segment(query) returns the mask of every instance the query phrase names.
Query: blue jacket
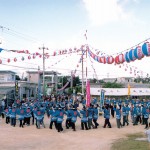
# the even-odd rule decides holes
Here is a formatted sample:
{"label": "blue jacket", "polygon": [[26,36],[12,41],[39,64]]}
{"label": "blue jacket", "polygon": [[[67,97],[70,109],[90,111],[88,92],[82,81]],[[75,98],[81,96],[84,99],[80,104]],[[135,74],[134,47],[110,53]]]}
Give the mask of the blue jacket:
{"label": "blue jacket", "polygon": [[142,115],[144,115],[144,111],[146,110],[143,110],[147,107],[143,106],[141,111]]}
{"label": "blue jacket", "polygon": [[71,116],[71,114],[72,110],[68,109],[68,111],[67,109],[65,113],[67,116],[68,121],[70,119],[71,119],[72,114]]}
{"label": "blue jacket", "polygon": [[10,118],[16,118],[16,108],[14,108],[10,109],[9,115],[10,113]]}
{"label": "blue jacket", "polygon": [[78,111],[76,110],[78,109],[73,109],[70,111],[71,117],[71,122],[75,123],[77,121],[77,117],[80,117],[80,115]]}
{"label": "blue jacket", "polygon": [[25,113],[24,117],[29,118],[33,115],[31,115],[32,112],[30,108],[31,107],[29,107],[25,109]]}
{"label": "blue jacket", "polygon": [[49,110],[49,114],[51,117],[51,121],[57,121],[57,116],[56,118],[57,112],[59,110]]}
{"label": "blue jacket", "polygon": [[89,107],[87,111],[88,111],[88,119],[92,119],[93,117],[93,108],[91,107]]}
{"label": "blue jacket", "polygon": [[144,114],[143,112],[144,118],[149,118],[149,108],[148,107],[144,107],[143,110]]}
{"label": "blue jacket", "polygon": [[97,108],[93,108],[93,119],[96,120],[98,119],[98,109]]}
{"label": "blue jacket", "polygon": [[116,108],[114,108],[114,110],[116,113],[116,119],[121,119],[121,110]]}
{"label": "blue jacket", "polygon": [[7,116],[5,117],[9,117],[10,113],[10,109],[8,108],[6,108],[4,112],[4,114]]}
{"label": "blue jacket", "polygon": [[126,109],[126,107],[124,105],[122,108],[122,114],[123,116],[127,116]]}
{"label": "blue jacket", "polygon": [[137,109],[137,115],[141,115],[141,106],[138,106]]}
{"label": "blue jacket", "polygon": [[63,121],[63,119],[65,112],[63,109],[61,109],[57,111],[56,115],[57,119],[57,123],[62,123]]}
{"label": "blue jacket", "polygon": [[41,109],[36,109],[38,110],[34,111],[34,115],[35,117],[38,121],[42,121],[44,119],[44,115],[43,111],[39,110]]}
{"label": "blue jacket", "polygon": [[104,108],[104,118],[109,119],[110,119],[110,109],[108,109]]}
{"label": "blue jacket", "polygon": [[133,116],[136,117],[138,115],[137,108],[138,107],[134,106],[133,111]]}
{"label": "blue jacket", "polygon": [[87,111],[85,110],[80,110],[81,115],[82,113],[81,122],[87,122],[88,120],[87,115]]}
{"label": "blue jacket", "polygon": [[23,120],[24,118],[25,113],[25,109],[23,108],[19,108],[21,109],[17,109],[18,120]]}
{"label": "blue jacket", "polygon": [[126,114],[129,115],[130,109],[130,107],[128,106],[126,106]]}

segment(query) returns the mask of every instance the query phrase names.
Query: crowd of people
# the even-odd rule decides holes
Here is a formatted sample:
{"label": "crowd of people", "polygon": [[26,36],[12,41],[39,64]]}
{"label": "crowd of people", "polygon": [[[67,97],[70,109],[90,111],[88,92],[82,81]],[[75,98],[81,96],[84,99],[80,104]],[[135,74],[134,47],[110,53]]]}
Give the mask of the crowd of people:
{"label": "crowd of people", "polygon": [[[64,128],[63,123],[64,121],[66,130],[70,128],[74,131],[76,131],[76,124],[77,118],[81,118],[81,130],[97,129],[99,125],[99,111],[100,109],[99,102],[95,97],[91,101],[90,106],[86,107],[86,100],[82,98],[82,102],[77,99],[74,101],[72,97],[64,96],[51,96],[41,101],[35,100],[27,100],[23,101],[17,100],[10,106],[6,106],[3,104],[1,111],[2,118],[6,120],[6,124],[9,124],[14,127],[16,126],[16,121],[19,121],[19,125],[22,129],[25,125],[29,126],[35,124],[38,130],[42,125],[44,129],[45,127],[44,120],[44,116],[50,118],[49,129],[55,128],[58,132],[62,132]],[[109,99],[105,99],[102,107],[104,119],[105,119],[104,123],[103,128],[112,128],[111,121],[110,123],[110,118],[116,118],[116,124],[118,128],[120,128],[126,125],[128,126],[130,121],[129,116],[131,117],[131,122],[134,126],[140,124],[145,125],[146,130],[149,126],[148,120],[150,109],[150,102],[146,100],[121,100]]]}

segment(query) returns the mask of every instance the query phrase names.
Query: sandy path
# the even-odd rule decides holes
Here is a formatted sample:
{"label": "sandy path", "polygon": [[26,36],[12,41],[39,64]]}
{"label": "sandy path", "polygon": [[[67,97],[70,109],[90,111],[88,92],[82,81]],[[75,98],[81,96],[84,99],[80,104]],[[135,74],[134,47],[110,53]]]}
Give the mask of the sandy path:
{"label": "sandy path", "polygon": [[[111,143],[115,141],[117,139],[125,137],[126,134],[129,133],[144,132],[144,126],[140,125],[136,126],[134,126],[130,123],[131,124],[120,129],[119,130],[116,126],[116,121],[115,119],[111,119],[112,128],[102,128],[104,121],[103,117],[101,115],[98,121],[100,124],[99,128],[86,131],[80,130],[80,117],[78,120],[76,124],[77,131],[75,132],[70,129],[68,130],[64,129],[63,133],[58,133],[55,129],[51,130],[47,127],[49,127],[49,120],[46,116],[45,118],[45,122],[46,128],[37,129],[36,130],[35,125],[27,126],[23,127],[25,128],[20,128],[18,122],[17,123],[16,127],[12,127],[8,124],[9,125],[5,124],[5,119],[0,119],[0,137],[1,135],[0,144],[0,149],[3,150],[51,150],[49,149],[56,150],[78,150],[109,150],[111,146]],[[66,122],[63,122],[63,127],[65,123]]]}

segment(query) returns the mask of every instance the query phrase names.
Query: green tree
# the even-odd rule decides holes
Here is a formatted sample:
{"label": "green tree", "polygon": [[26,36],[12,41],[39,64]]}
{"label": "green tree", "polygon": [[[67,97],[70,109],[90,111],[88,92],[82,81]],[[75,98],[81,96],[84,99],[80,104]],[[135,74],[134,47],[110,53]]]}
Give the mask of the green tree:
{"label": "green tree", "polygon": [[90,83],[97,83],[99,81],[95,78],[91,79],[90,78]]}
{"label": "green tree", "polygon": [[75,77],[73,79],[73,87],[74,87],[80,84],[81,83],[79,77],[79,76]]}
{"label": "green tree", "polygon": [[16,80],[20,80],[20,78],[17,74],[15,77]]}
{"label": "green tree", "polygon": [[123,88],[123,85],[122,84],[113,82],[114,83],[108,82],[103,84],[103,88]]}

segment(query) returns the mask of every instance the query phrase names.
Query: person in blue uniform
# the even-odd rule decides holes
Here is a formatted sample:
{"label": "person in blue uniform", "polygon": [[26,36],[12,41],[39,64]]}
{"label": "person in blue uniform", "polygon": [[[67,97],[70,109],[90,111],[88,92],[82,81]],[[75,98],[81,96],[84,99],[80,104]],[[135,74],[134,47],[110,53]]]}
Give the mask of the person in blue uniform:
{"label": "person in blue uniform", "polygon": [[114,119],[114,104],[112,102],[110,105],[111,115]]}
{"label": "person in blue uniform", "polygon": [[14,126],[15,128],[16,122],[16,107],[14,105],[11,110],[10,108],[10,111],[9,115],[10,113],[11,126]]}
{"label": "person in blue uniform", "polygon": [[90,104],[90,106],[87,110],[88,116],[88,129],[91,129],[91,125],[94,129],[94,126],[92,122],[93,118],[93,104]]}
{"label": "person in blue uniform", "polygon": [[23,125],[27,124],[28,127],[30,124],[30,119],[32,115],[31,112],[32,114],[30,107],[27,107],[25,110],[24,121]]}
{"label": "person in blue uniform", "polygon": [[141,115],[141,107],[138,103],[137,110],[137,116],[136,120],[137,124],[139,121],[141,125],[142,122]]}
{"label": "person in blue uniform", "polygon": [[141,110],[142,120],[142,125],[146,124],[145,123],[144,120],[144,116],[145,106],[143,102]]}
{"label": "person in blue uniform", "polygon": [[62,124],[63,120],[63,119],[65,112],[61,106],[62,105],[60,105],[58,110],[56,114],[57,120],[57,128],[58,132],[62,132],[63,130]]}
{"label": "person in blue uniform", "polygon": [[66,108],[65,112],[66,116],[67,116],[65,126],[66,124],[66,129],[69,129],[71,126],[71,108],[67,107]]}
{"label": "person in blue uniform", "polygon": [[51,130],[53,126],[53,122],[54,123],[56,130],[57,128],[57,118],[56,114],[57,116],[58,107],[57,106],[55,107],[54,105],[54,108],[49,110],[49,115],[51,119],[50,118],[50,123],[49,127]]}
{"label": "person in blue uniform", "polygon": [[150,107],[146,106],[146,103],[144,107],[143,110],[144,108],[143,113],[144,117],[145,129],[149,128],[148,127],[148,123],[149,115],[149,108]]}
{"label": "person in blue uniform", "polygon": [[95,104],[93,110],[93,121],[95,125],[95,129],[96,128],[100,125],[97,123],[98,117],[98,106],[99,105]]}
{"label": "person in blue uniform", "polygon": [[10,115],[9,117],[10,113],[9,115],[10,111],[10,108],[8,107],[7,106],[4,112],[4,113],[6,117],[6,124],[9,124],[10,122]]}
{"label": "person in blue uniform", "polygon": [[103,108],[105,121],[103,128],[106,128],[107,124],[109,128],[111,128],[111,124],[109,120],[110,118],[110,112],[109,105],[105,105]]}
{"label": "person in blue uniform", "polygon": [[24,126],[23,127],[23,122],[25,114],[25,109],[21,107],[17,109],[18,120],[20,121],[20,125],[19,126],[23,128]]}
{"label": "person in blue uniform", "polygon": [[137,125],[137,108],[136,104],[134,104],[133,111],[133,125]]}
{"label": "person in blue uniform", "polygon": [[80,114],[75,106],[73,106],[73,110],[72,108],[70,113],[71,115],[71,124],[73,131],[76,131],[76,127],[75,124],[77,120],[77,117],[80,117]]}
{"label": "person in blue uniform", "polygon": [[80,114],[82,114],[81,121],[81,129],[84,130],[84,126],[86,130],[88,130],[87,121],[88,123],[88,118],[86,117],[88,117],[86,108],[85,105],[82,109],[81,111],[80,109]]}
{"label": "person in blue uniform", "polygon": [[130,108],[128,102],[125,104],[126,114],[126,118],[129,125],[129,116]]}
{"label": "person in blue uniform", "polygon": [[40,129],[40,125],[42,125],[45,129],[44,120],[44,112],[41,110],[40,109],[38,106],[36,111],[34,111],[36,121],[36,125],[37,129]]}
{"label": "person in blue uniform", "polygon": [[126,108],[123,104],[122,108],[122,112],[123,120],[123,126],[125,126],[125,122],[128,126],[129,124],[127,120],[127,113]]}
{"label": "person in blue uniform", "polygon": [[121,120],[121,110],[120,106],[116,105],[116,107],[114,107],[114,111],[116,112],[116,120],[117,126],[118,128],[122,127]]}

